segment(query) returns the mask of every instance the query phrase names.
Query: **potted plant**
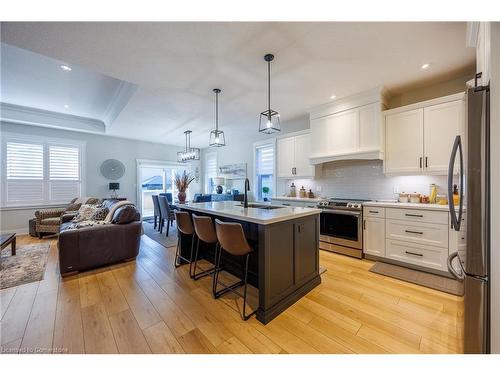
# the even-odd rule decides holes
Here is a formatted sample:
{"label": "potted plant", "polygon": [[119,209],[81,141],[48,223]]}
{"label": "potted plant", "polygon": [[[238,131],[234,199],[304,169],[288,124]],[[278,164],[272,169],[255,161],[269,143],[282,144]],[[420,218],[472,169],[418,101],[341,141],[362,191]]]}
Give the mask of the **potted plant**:
{"label": "potted plant", "polygon": [[263,187],[262,188],[263,196],[263,200],[266,201],[268,200],[268,197],[267,196],[270,190],[270,188],[265,186]]}
{"label": "potted plant", "polygon": [[179,203],[184,203],[186,200],[186,189],[187,191],[189,185],[195,178],[188,172],[184,170],[181,174],[177,173],[175,174],[174,183],[178,191],[178,195]]}

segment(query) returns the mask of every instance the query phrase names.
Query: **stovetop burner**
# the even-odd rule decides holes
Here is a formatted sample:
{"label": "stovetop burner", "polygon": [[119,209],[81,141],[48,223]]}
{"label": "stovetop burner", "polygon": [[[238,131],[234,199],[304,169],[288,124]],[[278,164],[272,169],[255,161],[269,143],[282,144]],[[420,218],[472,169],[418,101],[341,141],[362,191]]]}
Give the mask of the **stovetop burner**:
{"label": "stovetop burner", "polygon": [[334,198],[330,198],[330,199],[323,201],[318,202],[318,208],[344,209],[357,210],[362,210],[362,203],[369,200],[357,199],[346,199]]}

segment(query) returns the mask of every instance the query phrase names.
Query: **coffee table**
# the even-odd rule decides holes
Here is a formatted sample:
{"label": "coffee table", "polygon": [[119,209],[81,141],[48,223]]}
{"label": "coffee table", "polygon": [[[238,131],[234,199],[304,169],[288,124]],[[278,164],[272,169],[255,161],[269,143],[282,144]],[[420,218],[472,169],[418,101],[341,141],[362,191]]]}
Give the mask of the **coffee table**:
{"label": "coffee table", "polygon": [[16,233],[11,233],[9,234],[4,234],[0,235],[0,250],[2,250],[10,244],[11,246],[11,254],[12,256],[16,255]]}

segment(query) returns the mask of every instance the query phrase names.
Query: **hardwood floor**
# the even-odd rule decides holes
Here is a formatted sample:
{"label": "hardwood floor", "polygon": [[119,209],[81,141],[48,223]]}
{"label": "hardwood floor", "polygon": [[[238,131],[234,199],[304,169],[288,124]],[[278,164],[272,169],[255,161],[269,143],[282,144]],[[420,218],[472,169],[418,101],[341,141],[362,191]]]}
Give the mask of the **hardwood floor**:
{"label": "hardwood floor", "polygon": [[[146,236],[142,237],[140,254],[136,261],[112,266],[61,279],[58,272],[57,249],[55,239],[38,240],[28,236],[19,236],[18,246],[41,241],[51,242],[51,247],[44,280],[0,291],[1,335],[2,353],[73,353],[462,353],[463,303],[462,298],[368,272],[373,262],[354,259],[321,251],[320,263],[329,270],[322,276],[322,284],[316,288],[268,325],[263,325],[254,318],[246,322],[241,321],[238,311],[242,300],[229,296],[214,301],[211,295],[211,281],[208,277],[195,282],[189,278],[187,266],[176,269],[172,266],[175,248],[165,248]],[[251,304],[255,306],[258,292],[251,287]]]}

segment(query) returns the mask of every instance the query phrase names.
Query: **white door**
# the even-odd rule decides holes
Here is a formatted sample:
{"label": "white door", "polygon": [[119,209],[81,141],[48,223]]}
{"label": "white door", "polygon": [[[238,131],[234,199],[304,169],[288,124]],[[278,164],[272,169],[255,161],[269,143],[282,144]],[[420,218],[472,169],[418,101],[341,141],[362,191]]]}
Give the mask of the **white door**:
{"label": "white door", "polygon": [[385,119],[386,148],[385,161],[385,173],[413,173],[422,171],[423,165],[423,108],[399,113],[387,115]]}
{"label": "white door", "polygon": [[445,174],[448,172],[449,161],[454,141],[456,136],[463,134],[464,122],[464,102],[461,100],[436,105],[424,108],[424,169],[428,172],[441,172]]}
{"label": "white door", "polygon": [[364,217],[363,248],[364,253],[381,257],[385,257],[385,219],[376,217]]}
{"label": "white door", "polygon": [[380,124],[380,103],[375,103],[359,108],[359,151],[366,151],[379,150],[381,149]]}
{"label": "white door", "polygon": [[277,173],[279,178],[288,177],[294,177],[293,173],[295,165],[295,156],[294,158],[295,150],[295,138],[293,137],[284,138],[278,139],[277,144],[277,165],[278,169]]}
{"label": "white door", "polygon": [[304,134],[302,135],[295,136],[295,169],[295,177],[312,177],[315,173],[315,169],[314,165],[311,165],[309,160],[311,152],[311,138],[310,134]]}

